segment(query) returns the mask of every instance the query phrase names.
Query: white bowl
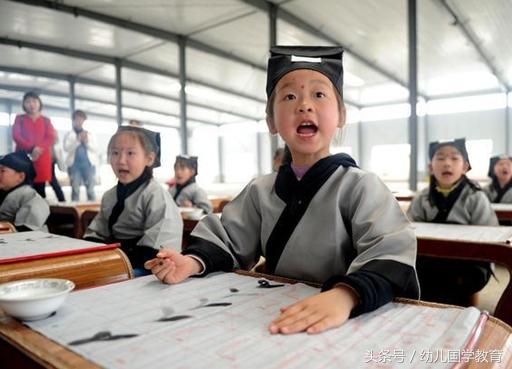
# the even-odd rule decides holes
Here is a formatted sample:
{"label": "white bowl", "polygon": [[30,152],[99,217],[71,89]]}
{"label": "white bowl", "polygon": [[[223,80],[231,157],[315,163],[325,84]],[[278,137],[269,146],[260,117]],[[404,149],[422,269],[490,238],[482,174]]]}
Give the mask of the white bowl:
{"label": "white bowl", "polygon": [[75,286],[73,282],[68,280],[62,279],[49,278],[47,279],[28,279],[5,283],[0,285],[0,307],[10,316],[24,320],[37,320],[45,318],[54,313],[61,305],[64,301],[67,295]]}

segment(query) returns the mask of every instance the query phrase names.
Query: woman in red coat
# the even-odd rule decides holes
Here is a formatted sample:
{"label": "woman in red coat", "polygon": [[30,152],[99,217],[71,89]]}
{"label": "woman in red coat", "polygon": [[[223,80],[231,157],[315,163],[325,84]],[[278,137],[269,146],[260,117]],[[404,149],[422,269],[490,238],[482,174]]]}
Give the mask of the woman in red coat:
{"label": "woman in red coat", "polygon": [[12,131],[13,138],[16,144],[16,151],[25,151],[31,156],[36,173],[36,176],[33,182],[34,189],[43,197],[45,197],[45,186],[46,182],[50,182],[52,178],[52,156],[51,149],[55,141],[56,133],[49,119],[41,114],[42,106],[42,101],[37,93],[32,91],[26,93],[23,98],[22,107],[26,114],[20,114],[16,116]]}

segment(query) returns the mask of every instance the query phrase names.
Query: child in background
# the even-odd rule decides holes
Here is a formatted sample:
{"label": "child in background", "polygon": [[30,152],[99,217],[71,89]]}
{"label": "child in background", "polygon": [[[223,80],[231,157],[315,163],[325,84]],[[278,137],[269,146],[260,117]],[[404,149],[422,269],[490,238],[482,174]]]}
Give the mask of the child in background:
{"label": "child in background", "polygon": [[492,203],[512,203],[512,158],[505,155],[491,157],[488,174],[492,181],[489,185],[483,188],[483,190]]}
{"label": "child in background", "polygon": [[175,179],[175,183],[168,189],[177,204],[182,207],[196,207],[201,209],[206,213],[211,213],[213,209],[212,205],[208,199],[206,192],[198,186],[195,179],[198,173],[198,162],[197,157],[193,156],[178,155],[174,165]]}
{"label": "child in background", "polygon": [[251,269],[263,255],[266,259],[266,272],[286,277],[323,283],[322,292],[290,306],[281,308],[281,313],[269,326],[269,332],[288,334],[304,331],[311,334],[341,325],[350,317],[374,310],[398,296],[418,298],[419,290],[415,271],[416,239],[413,230],[390,191],[375,175],[358,169],[352,158],[345,154],[330,155],[329,146],[337,128],[343,128],[345,121],[345,109],[342,97],[343,73],[341,47],[288,47],[272,47],[268,66],[267,85],[267,123],[271,134],[279,134],[288,146],[292,160],[274,173],[252,180],[240,194],[224,208],[222,218],[212,215],[205,216],[193,231],[189,247],[182,253],[165,249],[145,265],[164,283],[178,283],[193,275],[203,275],[216,271],[230,271],[234,268]]}
{"label": "child in background", "polygon": [[17,231],[25,231],[38,230],[47,231],[45,224],[50,213],[48,204],[31,186],[35,173],[32,162],[25,152],[21,151],[6,155],[0,158],[0,221],[9,221],[15,226]]}
{"label": "child in background", "polygon": [[177,250],[181,250],[183,223],[178,209],[171,197],[153,177],[153,168],[156,162],[160,162],[156,154],[160,152],[155,133],[142,128],[127,126],[123,126],[111,138],[108,147],[109,160],[115,174],[119,181],[117,185],[105,193],[102,198],[100,212],[90,224],[84,236],[87,239],[107,243],[119,242],[123,251],[127,254],[138,276],[145,270],[141,269],[145,261],[154,258],[161,246],[171,247]]}
{"label": "child in background", "polygon": [[[429,152],[430,161],[429,168],[431,174],[430,186],[419,193],[413,200],[407,214],[411,221],[422,222],[445,223],[473,225],[487,225],[498,226],[498,221],[489,201],[478,185],[467,178],[465,174],[471,169],[464,139],[458,139],[451,141],[430,143]],[[484,287],[488,282],[491,272],[490,263],[456,260],[449,260],[425,257],[418,257],[417,268],[423,300],[462,305],[467,305],[469,297]]]}
{"label": "child in background", "polygon": [[280,167],[283,163],[284,155],[284,148],[277,148],[275,152],[274,153],[272,164],[272,167],[274,172],[278,172]]}

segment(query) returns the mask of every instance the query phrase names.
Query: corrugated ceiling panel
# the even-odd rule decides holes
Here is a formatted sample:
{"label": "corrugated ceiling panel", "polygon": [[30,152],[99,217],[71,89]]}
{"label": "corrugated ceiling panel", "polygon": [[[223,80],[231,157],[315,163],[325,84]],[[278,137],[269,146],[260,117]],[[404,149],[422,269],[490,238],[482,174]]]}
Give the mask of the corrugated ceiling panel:
{"label": "corrugated ceiling panel", "polygon": [[511,20],[512,16],[512,1],[508,0],[453,0],[448,2],[453,5],[455,9],[464,22],[473,32],[487,56],[491,59],[494,65],[507,79],[508,84],[512,85],[512,24]]}
{"label": "corrugated ceiling panel", "polygon": [[251,7],[237,0],[224,0],[220,2],[199,0],[173,1],[149,0],[145,1],[121,0],[114,1],[104,0],[67,0],[63,2],[68,5],[81,7],[90,10],[98,12],[163,29],[176,33],[188,35],[224,22],[239,16],[254,11]]}
{"label": "corrugated ceiling panel", "polygon": [[193,79],[223,86],[234,91],[240,91],[260,99],[265,99],[265,90],[266,76],[264,71],[253,68],[196,50],[187,49],[187,75]]}
{"label": "corrugated ceiling panel", "polygon": [[98,63],[59,55],[54,53],[44,52],[26,48],[21,48],[5,45],[0,45],[0,64],[8,66],[30,69],[34,69],[67,74],[76,74],[83,70],[90,69],[98,65]]}
{"label": "corrugated ceiling panel", "polygon": [[201,41],[204,43],[212,45],[225,51],[252,61],[253,63],[265,66],[268,57],[269,41],[269,23],[267,14],[253,8],[253,12],[246,16],[208,30],[194,34],[193,39]]}

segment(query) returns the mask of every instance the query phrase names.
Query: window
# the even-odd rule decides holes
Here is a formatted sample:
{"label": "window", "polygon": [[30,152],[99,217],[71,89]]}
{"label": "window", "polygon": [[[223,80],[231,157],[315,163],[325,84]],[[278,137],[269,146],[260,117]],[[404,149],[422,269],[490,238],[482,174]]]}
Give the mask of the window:
{"label": "window", "polygon": [[492,156],[493,142],[491,139],[481,139],[479,140],[467,140],[466,145],[468,152],[470,162],[472,168],[468,175],[470,177],[477,180],[482,180],[487,178],[487,174],[489,165],[489,158]]}
{"label": "window", "polygon": [[193,155],[198,156],[198,181],[200,186],[206,183],[219,182],[218,140],[219,132],[219,128],[205,125],[199,125],[190,131],[192,135],[189,137],[190,151]]}
{"label": "window", "polygon": [[371,152],[371,170],[379,176],[383,181],[407,181],[409,177],[410,157],[410,144],[394,144],[392,145],[377,145],[372,147]]}
{"label": "window", "polygon": [[258,170],[257,165],[257,126],[253,123],[240,123],[236,124],[228,124],[221,126],[220,131],[223,138],[223,159],[225,179],[226,182],[245,183],[257,175]]}

